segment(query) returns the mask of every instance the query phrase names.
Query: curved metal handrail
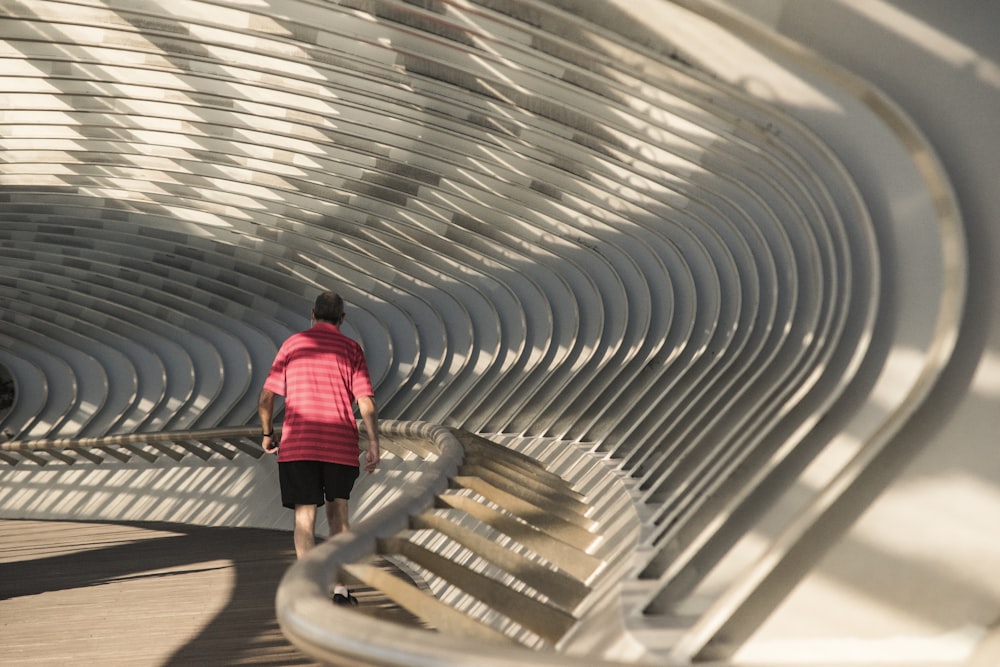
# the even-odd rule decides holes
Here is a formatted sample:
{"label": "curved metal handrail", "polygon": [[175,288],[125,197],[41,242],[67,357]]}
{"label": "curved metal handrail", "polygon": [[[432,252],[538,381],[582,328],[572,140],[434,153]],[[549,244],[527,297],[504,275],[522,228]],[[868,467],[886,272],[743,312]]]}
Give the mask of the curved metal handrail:
{"label": "curved metal handrail", "polygon": [[[547,651],[532,651],[512,643],[492,642],[406,627],[332,605],[328,592],[344,566],[375,554],[378,541],[407,528],[410,515],[431,507],[437,494],[444,490],[464,460],[464,448],[455,435],[446,427],[420,422],[381,422],[381,434],[426,439],[437,449],[437,456],[419,480],[403,489],[401,494],[355,524],[349,532],[338,535],[315,548],[288,570],[279,586],[276,597],[277,616],[285,636],[302,651],[324,663],[349,665],[410,666],[419,664],[448,665],[506,666],[517,662],[534,665],[579,665],[579,657]],[[588,665],[618,665],[623,663],[609,662],[588,656]]]}
{"label": "curved metal handrail", "polygon": [[[163,454],[179,462],[187,453],[193,453],[204,459],[216,453],[232,460],[239,452],[258,459],[265,454],[258,441],[260,434],[260,427],[222,427],[206,429],[122,434],[92,437],[64,438],[15,439],[0,442],[0,460],[15,465],[18,456],[44,466],[52,459],[72,464],[82,459],[98,465],[103,461],[102,453],[124,463],[134,456],[153,461]],[[67,455],[67,451],[73,451],[76,457]],[[177,445],[179,449],[174,449],[169,445]],[[280,425],[275,428],[280,431]]]}
{"label": "curved metal handrail", "polygon": [[[241,438],[258,439],[260,435],[260,427],[218,427],[220,428],[180,431],[169,431],[153,433],[137,433],[113,435],[97,437],[15,440],[0,442],[0,451],[23,452],[69,450],[78,450],[107,447],[161,443],[229,440]],[[276,424],[275,428],[280,434],[281,426]]]}

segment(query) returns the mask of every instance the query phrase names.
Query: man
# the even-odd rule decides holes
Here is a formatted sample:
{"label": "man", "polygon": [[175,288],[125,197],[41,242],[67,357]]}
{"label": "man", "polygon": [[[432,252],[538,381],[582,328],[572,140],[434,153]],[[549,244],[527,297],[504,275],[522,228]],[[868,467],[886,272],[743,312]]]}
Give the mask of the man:
{"label": "man", "polygon": [[[324,292],[317,297],[312,312],[312,328],[290,336],[280,347],[260,394],[258,408],[263,431],[262,446],[267,453],[278,453],[279,479],[283,506],[294,510],[294,543],[297,557],[302,558],[315,545],[314,532],[317,507],[325,504],[330,536],[348,530],[348,499],[359,472],[358,428],[352,404],[357,403],[368,438],[365,466],[366,472],[374,472],[380,460],[376,405],[365,356],[360,345],[338,329],[344,318],[343,298],[332,292]],[[273,415],[276,394],[284,397],[285,407],[281,444],[274,438]],[[341,583],[335,587],[334,602],[340,604],[358,604],[356,600]]]}

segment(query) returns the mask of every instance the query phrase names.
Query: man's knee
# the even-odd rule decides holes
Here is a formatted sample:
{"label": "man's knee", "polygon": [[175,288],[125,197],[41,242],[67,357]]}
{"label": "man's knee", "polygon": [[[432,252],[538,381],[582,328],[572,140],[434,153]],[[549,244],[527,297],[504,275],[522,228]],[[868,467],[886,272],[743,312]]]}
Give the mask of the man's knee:
{"label": "man's knee", "polygon": [[315,521],[316,511],[316,505],[296,505],[294,511],[295,521],[296,525],[307,525],[311,526]]}
{"label": "man's knee", "polygon": [[327,516],[330,532],[330,536],[345,531],[349,529],[348,520],[348,501],[345,499],[335,499],[327,503]]}

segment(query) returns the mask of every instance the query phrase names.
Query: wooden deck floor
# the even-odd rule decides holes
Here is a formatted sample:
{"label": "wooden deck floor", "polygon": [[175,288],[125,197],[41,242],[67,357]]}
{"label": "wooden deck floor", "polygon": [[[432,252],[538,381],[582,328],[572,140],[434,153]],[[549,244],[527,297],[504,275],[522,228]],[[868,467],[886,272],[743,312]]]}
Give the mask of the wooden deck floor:
{"label": "wooden deck floor", "polygon": [[[168,524],[118,524],[0,520],[0,662],[8,666],[81,664],[86,665],[263,665],[286,666],[315,664],[285,640],[275,619],[274,595],[281,576],[294,559],[290,532],[250,529],[193,527]],[[358,590],[361,610],[398,621],[407,621],[374,591]]]}

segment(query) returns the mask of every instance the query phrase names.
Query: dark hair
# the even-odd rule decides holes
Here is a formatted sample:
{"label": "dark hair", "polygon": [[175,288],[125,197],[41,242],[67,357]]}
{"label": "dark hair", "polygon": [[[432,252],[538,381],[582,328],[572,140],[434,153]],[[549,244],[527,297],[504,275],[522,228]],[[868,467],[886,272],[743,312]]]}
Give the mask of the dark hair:
{"label": "dark hair", "polygon": [[328,322],[335,324],[339,324],[344,314],[344,303],[342,298],[337,294],[331,291],[327,291],[320,294],[316,299],[313,309],[313,315],[315,319]]}

